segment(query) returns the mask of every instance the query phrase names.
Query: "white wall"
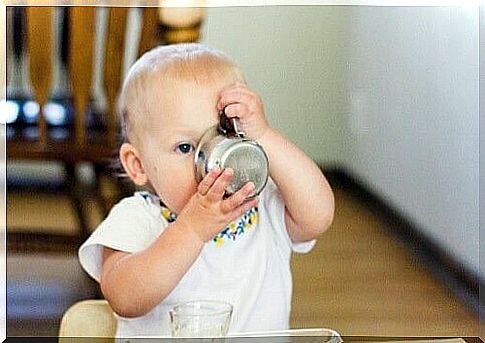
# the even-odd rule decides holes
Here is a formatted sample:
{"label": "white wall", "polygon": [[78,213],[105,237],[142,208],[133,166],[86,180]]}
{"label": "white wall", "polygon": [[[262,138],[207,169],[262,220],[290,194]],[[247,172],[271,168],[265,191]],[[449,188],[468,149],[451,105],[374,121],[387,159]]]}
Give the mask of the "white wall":
{"label": "white wall", "polygon": [[[482,57],[479,62],[481,72],[480,73],[479,90],[480,106],[480,123],[479,125],[482,132],[485,127],[485,119],[483,115],[483,109],[485,105],[485,73],[483,72],[485,69],[485,59]],[[485,274],[485,248],[485,230],[481,226],[479,237],[479,243],[482,247],[479,253],[479,260],[483,262],[480,264],[480,274],[483,278]],[[485,200],[485,182],[481,181],[479,187],[480,212],[479,219],[480,223],[485,223],[485,212],[484,208]],[[479,30],[479,53],[481,56],[485,56],[485,25],[481,24]],[[485,313],[485,293],[482,288],[480,295],[480,313]],[[480,3],[480,8],[479,23],[485,23],[485,3]],[[479,163],[479,169],[480,179],[483,179],[483,175],[485,175],[485,163],[483,157]],[[479,145],[481,152],[485,151],[485,138],[483,134],[480,137],[480,141]],[[480,337],[485,337],[485,325],[480,325]]]}
{"label": "white wall", "polygon": [[451,7],[431,8],[402,8],[352,7],[350,12],[351,30],[347,40],[348,62],[346,88],[348,92],[350,107],[347,123],[345,166],[416,223],[427,235],[449,250],[461,262],[477,273],[479,266],[478,179],[478,120],[478,8]]}
{"label": "white wall", "polygon": [[346,18],[343,7],[321,6],[269,6],[263,7],[209,8],[204,26],[202,42],[222,50],[236,61],[243,70],[250,86],[261,94],[265,103],[267,115],[273,125],[287,135],[317,161],[327,166],[335,164],[343,154],[341,139],[342,135],[345,93],[343,86],[343,44],[348,36]]}
{"label": "white wall", "polygon": [[478,8],[442,7],[374,7],[362,6],[210,8],[204,28],[204,42],[222,49],[237,60],[247,74],[250,84],[263,95],[271,122],[321,164],[343,166],[410,219],[429,237],[446,249],[468,268],[478,273],[479,236],[478,215]]}

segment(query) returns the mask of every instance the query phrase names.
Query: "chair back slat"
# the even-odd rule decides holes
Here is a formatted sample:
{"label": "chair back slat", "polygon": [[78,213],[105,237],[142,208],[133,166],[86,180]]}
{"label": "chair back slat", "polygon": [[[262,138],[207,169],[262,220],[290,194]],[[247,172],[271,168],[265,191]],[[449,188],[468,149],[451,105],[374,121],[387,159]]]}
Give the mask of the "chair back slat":
{"label": "chair back slat", "polygon": [[39,141],[43,145],[47,144],[47,126],[44,113],[44,109],[50,95],[52,80],[52,74],[53,68],[52,64],[53,56],[53,48],[52,7],[27,7],[27,40],[29,59],[29,67],[30,79],[35,99],[40,104],[40,110],[38,116]]}
{"label": "chair back slat", "polygon": [[106,93],[108,110],[106,114],[108,133],[108,142],[111,147],[116,147],[117,131],[116,102],[117,96],[122,84],[122,73],[124,50],[126,23],[127,22],[128,8],[108,8],[108,25],[104,65],[104,84]]}
{"label": "chair back slat", "polygon": [[140,56],[154,47],[158,44],[158,8],[148,7],[143,9],[143,13],[142,28],[140,38],[139,48],[138,52],[138,56]]}
{"label": "chair back slat", "polygon": [[94,7],[71,7],[69,16],[70,20],[70,28],[69,67],[72,89],[72,93],[75,115],[75,137],[78,148],[82,148],[86,142],[86,113],[91,94],[91,84],[92,80],[95,30],[94,31],[96,15]]}

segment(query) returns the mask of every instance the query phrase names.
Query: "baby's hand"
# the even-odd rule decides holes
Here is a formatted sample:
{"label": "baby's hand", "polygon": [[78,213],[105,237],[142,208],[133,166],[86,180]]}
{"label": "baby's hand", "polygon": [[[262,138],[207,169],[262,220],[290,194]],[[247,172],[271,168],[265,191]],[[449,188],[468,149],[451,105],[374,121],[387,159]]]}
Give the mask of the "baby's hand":
{"label": "baby's hand", "polygon": [[239,124],[238,128],[246,134],[250,138],[257,140],[263,136],[270,127],[266,119],[264,111],[264,106],[262,100],[259,95],[251,91],[243,83],[236,83],[236,84],[222,90],[220,96],[217,106],[218,112],[223,110],[228,118],[239,117]]}
{"label": "baby's hand", "polygon": [[204,243],[208,241],[221,231],[230,223],[240,217],[247,211],[257,205],[259,199],[255,198],[245,201],[252,193],[254,189],[254,184],[250,181],[238,191],[227,198],[223,199],[225,191],[233,176],[233,169],[225,169],[223,172],[219,169],[213,169],[200,183],[196,192],[185,206],[177,218],[177,223],[182,225],[188,229],[194,231]]}

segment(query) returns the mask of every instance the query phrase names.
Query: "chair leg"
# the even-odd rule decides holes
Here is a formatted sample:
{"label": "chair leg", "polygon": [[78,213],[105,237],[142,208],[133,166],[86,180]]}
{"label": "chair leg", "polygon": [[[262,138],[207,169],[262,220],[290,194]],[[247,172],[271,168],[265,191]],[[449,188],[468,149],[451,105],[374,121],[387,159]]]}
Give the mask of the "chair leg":
{"label": "chair leg", "polygon": [[67,177],[67,184],[69,195],[77,216],[79,224],[80,232],[80,236],[81,240],[85,239],[90,235],[88,228],[87,221],[85,217],[84,210],[82,205],[84,194],[83,196],[83,191],[81,188],[81,184],[77,181],[76,170],[76,163],[69,163],[65,162],[64,166]]}
{"label": "chair leg", "polygon": [[64,164],[64,168],[66,175],[66,184],[69,191],[72,192],[76,187],[77,182],[76,181],[76,166],[74,163],[66,162]]}
{"label": "chair leg", "polygon": [[96,193],[99,200],[103,207],[104,213],[107,214],[112,207],[118,202],[120,198],[122,193],[119,182],[117,182],[116,178],[112,176],[104,165],[97,164],[94,169],[96,176]]}

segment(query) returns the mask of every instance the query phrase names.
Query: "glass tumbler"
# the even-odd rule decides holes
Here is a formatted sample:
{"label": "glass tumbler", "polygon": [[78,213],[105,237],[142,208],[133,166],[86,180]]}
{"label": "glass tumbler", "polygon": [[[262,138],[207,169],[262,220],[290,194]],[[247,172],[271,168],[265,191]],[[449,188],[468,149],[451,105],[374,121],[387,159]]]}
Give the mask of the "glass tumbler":
{"label": "glass tumbler", "polygon": [[233,310],[233,306],[227,302],[219,301],[192,301],[176,304],[169,312],[170,316],[172,336],[175,337],[198,338],[208,338],[223,337],[227,334],[229,327]]}

